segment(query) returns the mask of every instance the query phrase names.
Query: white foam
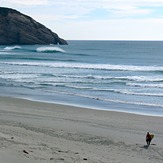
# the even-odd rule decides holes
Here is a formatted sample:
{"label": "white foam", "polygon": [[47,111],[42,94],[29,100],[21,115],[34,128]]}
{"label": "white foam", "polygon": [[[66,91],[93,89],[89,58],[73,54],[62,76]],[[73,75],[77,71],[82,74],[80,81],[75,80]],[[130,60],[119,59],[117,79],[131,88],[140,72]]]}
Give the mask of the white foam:
{"label": "white foam", "polygon": [[9,51],[17,49],[21,49],[21,47],[19,46],[8,46],[10,47],[5,47],[4,50]]}
{"label": "white foam", "polygon": [[68,68],[85,69],[93,69],[102,70],[119,71],[151,71],[163,71],[163,66],[137,66],[121,65],[116,65],[104,64],[100,64],[78,63],[59,62],[51,62],[47,63],[41,62],[20,62],[22,63],[16,62],[0,62],[2,64],[8,64],[17,65],[34,66],[44,66],[49,67],[64,68]]}
{"label": "white foam", "polygon": [[23,79],[26,80],[31,78],[32,79],[38,77],[38,75],[36,74],[18,74],[12,73],[14,74],[10,73],[2,73],[1,75],[0,73],[0,78],[13,80],[16,81],[22,81]]}
{"label": "white foam", "polygon": [[115,90],[117,89],[113,90],[114,92],[123,94],[132,95],[144,96],[148,96],[159,97],[163,97],[163,94],[157,93],[143,93],[135,92],[127,90],[122,90],[124,89],[119,90]]}
{"label": "white foam", "polygon": [[58,92],[61,93],[69,95],[73,95],[81,97],[88,98],[92,99],[99,100],[107,102],[117,103],[126,104],[136,105],[143,106],[154,107],[163,108],[163,105],[154,103],[148,103],[144,102],[130,101],[123,100],[113,99],[107,99],[94,96],[83,94],[85,95],[81,94],[68,92]]}
{"label": "white foam", "polygon": [[126,83],[126,85],[131,86],[138,87],[140,87],[147,88],[145,87],[150,88],[163,88],[163,84],[158,84],[160,83],[155,84],[151,84],[137,83]]}
{"label": "white foam", "polygon": [[0,55],[5,55],[3,54],[7,55],[11,53],[2,51],[1,53],[0,51]]}
{"label": "white foam", "polygon": [[35,50],[38,52],[66,52],[64,50],[58,47],[53,47],[47,46],[49,47],[42,46],[44,47],[39,47]]}
{"label": "white foam", "polygon": [[129,80],[133,81],[142,82],[158,82],[163,81],[163,76],[158,75],[156,76],[129,76],[115,77],[115,79]]}

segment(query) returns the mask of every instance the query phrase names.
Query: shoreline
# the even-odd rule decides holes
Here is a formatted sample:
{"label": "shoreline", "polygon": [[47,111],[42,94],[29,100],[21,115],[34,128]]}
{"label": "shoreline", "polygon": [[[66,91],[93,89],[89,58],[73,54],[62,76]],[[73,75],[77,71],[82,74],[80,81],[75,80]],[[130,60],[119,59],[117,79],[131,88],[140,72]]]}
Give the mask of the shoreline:
{"label": "shoreline", "polygon": [[[151,163],[156,162],[161,163],[163,159],[162,152],[163,154],[163,143],[162,139],[163,135],[163,119],[160,117],[147,116],[123,113],[111,111],[106,111],[87,109],[80,107],[71,106],[32,101],[24,99],[9,97],[1,97],[0,98],[0,156],[4,163],[19,163],[24,162],[26,163],[31,162],[35,163],[39,162],[43,163],[48,162],[62,162],[70,163],[75,162],[106,163],[110,162],[117,163],[127,163],[125,162],[135,163],[139,162],[142,163],[146,162]],[[147,147],[145,140],[145,135],[147,131],[156,135],[152,141],[151,146]]]}
{"label": "shoreline", "polygon": [[56,105],[60,105],[72,107],[87,109],[92,110],[113,112],[128,114],[138,115],[139,117],[139,115],[142,116],[157,117],[163,117],[163,115],[148,113],[141,112],[137,111],[132,111],[134,110],[130,111],[117,109],[110,109],[110,108],[108,109],[99,107],[91,106],[88,105],[88,106],[80,104],[70,103],[66,102],[50,101],[52,100],[48,101],[48,100],[36,99],[28,97],[23,97],[15,96],[17,97],[7,95],[3,96],[4,95],[0,95],[0,99],[1,97],[4,98],[2,97],[7,98],[11,98],[16,99],[25,100],[33,102],[43,103],[48,104]]}

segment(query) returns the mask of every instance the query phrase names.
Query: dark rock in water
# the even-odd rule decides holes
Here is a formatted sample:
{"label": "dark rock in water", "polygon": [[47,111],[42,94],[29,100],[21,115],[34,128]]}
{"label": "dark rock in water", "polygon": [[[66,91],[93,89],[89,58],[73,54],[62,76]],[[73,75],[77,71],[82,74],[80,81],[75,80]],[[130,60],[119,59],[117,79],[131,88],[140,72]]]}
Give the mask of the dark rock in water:
{"label": "dark rock in water", "polygon": [[60,38],[57,34],[53,32],[49,29],[47,28],[43,25],[39,23],[30,17],[19,12],[15,10],[8,8],[0,7],[0,45],[2,45],[25,44],[29,45],[36,44],[57,44],[66,45],[67,43],[64,39]]}

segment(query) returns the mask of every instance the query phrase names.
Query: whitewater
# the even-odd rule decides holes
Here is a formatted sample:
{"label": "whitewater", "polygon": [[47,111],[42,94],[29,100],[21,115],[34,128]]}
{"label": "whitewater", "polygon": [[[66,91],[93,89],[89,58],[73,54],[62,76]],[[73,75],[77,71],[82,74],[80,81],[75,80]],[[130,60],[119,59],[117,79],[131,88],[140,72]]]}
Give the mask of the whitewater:
{"label": "whitewater", "polygon": [[60,46],[58,45],[42,45],[0,46],[0,85],[1,95],[10,96],[53,103],[58,103],[70,105],[81,106],[87,108],[102,110],[109,110],[125,112],[138,114],[158,116],[163,116],[163,66],[162,62],[163,58],[163,42],[158,41],[68,41],[69,45]]}

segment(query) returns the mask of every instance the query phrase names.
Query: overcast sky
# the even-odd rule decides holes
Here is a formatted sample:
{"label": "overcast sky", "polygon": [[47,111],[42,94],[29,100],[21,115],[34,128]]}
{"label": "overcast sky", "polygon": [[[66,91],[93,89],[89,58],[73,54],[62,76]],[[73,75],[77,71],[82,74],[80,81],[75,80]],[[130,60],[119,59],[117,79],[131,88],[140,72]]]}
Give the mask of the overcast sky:
{"label": "overcast sky", "polygon": [[43,24],[55,32],[61,37],[68,40],[163,40],[163,0],[0,0],[0,7],[10,7],[15,9],[34,18],[37,21]]}

